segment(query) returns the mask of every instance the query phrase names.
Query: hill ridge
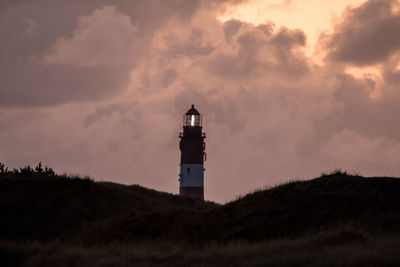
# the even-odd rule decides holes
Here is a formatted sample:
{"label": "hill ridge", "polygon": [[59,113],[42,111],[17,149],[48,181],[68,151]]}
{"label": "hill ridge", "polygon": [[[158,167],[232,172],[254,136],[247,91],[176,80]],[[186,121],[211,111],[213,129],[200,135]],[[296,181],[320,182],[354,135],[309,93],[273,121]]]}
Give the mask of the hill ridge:
{"label": "hill ridge", "polygon": [[157,191],[137,185],[126,185],[110,182],[95,182],[87,178],[59,176],[50,177],[37,174],[26,176],[21,175],[14,177],[0,174],[0,212],[4,215],[0,223],[0,239],[23,240],[40,240],[59,239],[74,242],[107,242],[115,240],[126,242],[157,239],[201,243],[212,241],[223,242],[234,240],[258,241],[272,238],[301,236],[305,233],[317,232],[323,229],[337,228],[341,225],[352,224],[372,231],[399,232],[400,210],[400,179],[388,177],[364,177],[342,173],[335,173],[310,180],[294,181],[263,190],[256,191],[223,205]]}

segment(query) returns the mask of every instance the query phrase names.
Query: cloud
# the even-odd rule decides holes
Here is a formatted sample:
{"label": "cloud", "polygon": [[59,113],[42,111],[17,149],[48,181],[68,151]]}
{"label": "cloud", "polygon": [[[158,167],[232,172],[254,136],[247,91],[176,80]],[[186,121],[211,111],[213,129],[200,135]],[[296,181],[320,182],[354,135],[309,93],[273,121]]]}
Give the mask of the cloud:
{"label": "cloud", "polygon": [[[34,2],[28,1],[12,1],[2,2],[0,17],[0,54],[2,59],[0,63],[1,83],[0,91],[1,97],[0,106],[15,107],[40,107],[73,102],[96,101],[119,94],[127,89],[131,71],[149,51],[154,32],[162,25],[172,19],[183,21],[189,19],[199,6],[201,1],[176,1],[167,3],[163,1],[135,1],[114,1],[112,7],[109,2],[100,0],[89,3],[84,2],[68,4],[64,1],[42,1]],[[171,82],[171,74],[164,77],[165,83]],[[190,47],[181,49],[190,50]]]}
{"label": "cloud", "polygon": [[[209,59],[208,64],[209,75],[224,75],[236,77],[242,77],[251,73],[262,72],[266,75],[301,75],[307,72],[309,67],[302,50],[305,45],[305,34],[300,30],[291,30],[283,27],[274,31],[273,23],[263,24],[257,27],[247,24],[241,24],[237,21],[226,21],[224,29],[225,37],[228,43],[233,42],[235,43],[227,49],[226,48],[219,50]],[[232,41],[233,37],[236,40]]]}
{"label": "cloud", "polygon": [[88,127],[93,124],[100,119],[111,115],[115,112],[119,113],[122,117],[129,111],[129,107],[128,105],[116,104],[110,104],[112,105],[105,106],[101,106],[97,107],[95,112],[87,116],[84,123],[85,127]]}
{"label": "cloud", "polygon": [[[110,180],[129,184],[136,183],[153,188],[176,193],[179,168],[178,134],[181,129],[182,116],[193,102],[203,115],[204,130],[207,134],[206,198],[222,202],[265,185],[271,185],[292,179],[314,177],[333,168],[342,167],[365,174],[400,174],[398,159],[400,129],[397,122],[400,106],[398,57],[394,48],[382,45],[388,52],[360,50],[341,59],[338,55],[367,36],[368,26],[397,16],[393,8],[394,2],[368,2],[359,7],[348,10],[332,34],[320,39],[330,59],[320,63],[306,53],[307,33],[302,30],[276,26],[270,21],[257,26],[238,20],[222,22],[217,19],[219,11],[234,3],[215,1],[115,1],[96,1],[66,4],[61,0],[58,7],[51,1],[23,2],[8,7],[0,16],[0,36],[10,36],[1,43],[0,82],[0,145],[2,149],[0,159],[13,167],[41,160],[61,172],[88,174],[99,180]],[[371,64],[380,63],[379,80],[371,76],[354,76],[345,71],[349,66]]]}
{"label": "cloud", "polygon": [[282,3],[278,4],[272,4],[268,6],[268,8],[275,9],[283,8],[291,4],[292,2],[292,0],[284,0]]}
{"label": "cloud", "polygon": [[125,86],[129,80],[129,74],[125,68],[113,68],[101,66],[92,67],[80,66],[45,66],[41,64],[31,63],[16,63],[8,66],[1,66],[0,70],[4,76],[0,77],[0,82],[2,86],[1,92],[0,105],[4,107],[21,106],[23,107],[56,105],[72,101],[90,101],[102,99],[108,96],[113,92],[119,92],[125,89]]}
{"label": "cloud", "polygon": [[398,171],[395,166],[400,163],[398,159],[395,155],[400,152],[400,146],[398,142],[389,141],[383,138],[377,137],[369,137],[350,130],[345,129],[342,131],[334,134],[330,140],[324,144],[321,150],[321,155],[336,164],[340,163],[340,167],[352,171],[363,169],[371,175],[381,176],[380,170],[384,170],[388,173],[394,173]]}
{"label": "cloud", "polygon": [[123,65],[132,66],[137,62],[139,57],[143,54],[141,44],[142,40],[137,35],[138,27],[132,24],[130,17],[119,12],[115,6],[105,6],[100,9],[96,9],[88,16],[83,16],[78,19],[78,26],[73,32],[72,37],[59,37],[54,44],[43,56],[43,61],[47,64],[62,64],[78,66],[114,66]]}
{"label": "cloud", "polygon": [[337,24],[333,33],[324,36],[326,46],[329,51],[328,58],[335,61],[361,66],[373,65],[384,61],[400,50],[400,14],[396,8],[400,4],[395,0],[369,0],[360,6],[355,8],[347,8],[342,17]]}
{"label": "cloud", "polygon": [[[22,30],[22,40],[12,36],[9,44],[3,46],[2,51],[7,53],[5,59],[0,63],[1,77],[1,93],[0,106],[43,106],[54,105],[72,101],[91,101],[101,99],[110,95],[124,90],[129,80],[129,73],[135,59],[132,53],[126,54],[134,46],[129,38],[134,38],[135,28],[130,22],[128,17],[117,12],[115,8],[109,7],[94,10],[91,14],[79,17],[78,29],[74,30],[71,38],[65,37],[59,37],[52,43],[45,39],[41,47],[38,38],[50,27],[31,18],[23,18],[22,27],[15,30]],[[125,40],[118,39],[113,32],[124,31],[123,35]],[[28,42],[33,42],[34,48],[25,48]],[[6,22],[11,23],[14,18],[5,17]],[[12,41],[22,46],[12,47]],[[46,47],[46,42],[50,47]],[[135,51],[140,55],[140,51]]]}

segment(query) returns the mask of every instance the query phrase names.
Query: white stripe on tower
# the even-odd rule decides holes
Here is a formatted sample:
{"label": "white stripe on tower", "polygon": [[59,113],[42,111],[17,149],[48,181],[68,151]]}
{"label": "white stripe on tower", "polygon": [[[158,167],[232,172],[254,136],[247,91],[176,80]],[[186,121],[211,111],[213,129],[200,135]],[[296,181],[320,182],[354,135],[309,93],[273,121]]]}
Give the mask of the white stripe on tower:
{"label": "white stripe on tower", "polygon": [[188,164],[182,163],[180,167],[180,172],[181,176],[180,183],[180,187],[204,187],[204,165],[202,164]]}

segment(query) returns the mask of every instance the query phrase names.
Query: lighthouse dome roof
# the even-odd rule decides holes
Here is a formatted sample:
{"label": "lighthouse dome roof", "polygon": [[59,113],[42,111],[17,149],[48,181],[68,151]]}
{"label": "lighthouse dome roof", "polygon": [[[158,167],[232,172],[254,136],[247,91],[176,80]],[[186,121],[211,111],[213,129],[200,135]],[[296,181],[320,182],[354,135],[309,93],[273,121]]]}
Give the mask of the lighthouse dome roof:
{"label": "lighthouse dome roof", "polygon": [[193,104],[192,104],[190,109],[187,111],[185,115],[200,115],[200,114],[197,109],[195,109]]}

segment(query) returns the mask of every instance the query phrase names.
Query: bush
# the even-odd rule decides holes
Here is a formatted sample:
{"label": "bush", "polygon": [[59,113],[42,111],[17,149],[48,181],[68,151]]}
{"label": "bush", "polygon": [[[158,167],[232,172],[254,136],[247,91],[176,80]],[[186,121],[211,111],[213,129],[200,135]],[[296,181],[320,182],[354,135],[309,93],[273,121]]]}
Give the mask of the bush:
{"label": "bush", "polygon": [[33,168],[29,165],[27,165],[18,169],[17,168],[13,168],[13,170],[9,170],[4,163],[0,162],[0,176],[25,176],[42,175],[50,177],[51,176],[56,176],[56,174],[53,169],[48,167],[49,166],[45,165],[44,169],[41,162],[38,163],[36,167]]}

